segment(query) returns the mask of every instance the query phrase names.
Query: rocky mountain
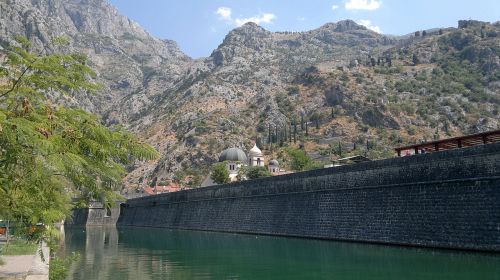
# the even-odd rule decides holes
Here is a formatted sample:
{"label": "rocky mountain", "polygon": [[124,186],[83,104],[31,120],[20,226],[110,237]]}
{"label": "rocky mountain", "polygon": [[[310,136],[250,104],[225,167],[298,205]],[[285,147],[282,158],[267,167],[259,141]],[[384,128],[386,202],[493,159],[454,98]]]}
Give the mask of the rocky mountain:
{"label": "rocky mountain", "polygon": [[128,108],[128,113],[133,115],[136,109],[151,101],[143,96],[139,98],[133,96],[134,93],[143,92],[147,96],[149,92],[171,85],[178,77],[182,75],[185,68],[192,60],[180,50],[174,41],[156,39],[136,23],[123,16],[112,6],[104,0],[6,0],[0,2],[0,43],[13,43],[15,35],[21,35],[31,39],[35,50],[41,52],[54,52],[53,39],[57,37],[65,37],[70,39],[71,44],[68,51],[77,51],[85,54],[89,57],[91,66],[95,69],[104,88],[101,94],[97,96],[75,99],[76,104],[103,115],[109,123],[124,122],[115,113],[115,101],[125,99],[124,103]]}
{"label": "rocky mountain", "polygon": [[[434,29],[416,33],[410,36],[397,37],[378,34],[350,20],[327,24],[308,32],[270,32],[251,22],[231,31],[209,57],[194,60],[182,53],[174,42],[154,38],[138,25],[120,14],[104,0],[7,0],[0,2],[0,43],[10,43],[14,35],[23,35],[29,38],[39,52],[54,52],[50,42],[53,37],[64,36],[71,38],[70,50],[86,53],[104,88],[100,94],[74,100],[74,104],[100,114],[108,124],[121,123],[157,147],[163,155],[158,161],[132,165],[125,185],[133,188],[149,183],[155,176],[159,181],[176,180],[186,184],[197,184],[223,149],[234,145],[247,149],[257,140],[267,154],[286,162],[282,147],[300,145],[318,161],[350,154],[365,154],[374,158],[391,156],[393,146],[445,136],[498,128],[500,96],[500,25],[471,21],[461,21],[458,28]],[[296,129],[295,142],[290,139]]]}

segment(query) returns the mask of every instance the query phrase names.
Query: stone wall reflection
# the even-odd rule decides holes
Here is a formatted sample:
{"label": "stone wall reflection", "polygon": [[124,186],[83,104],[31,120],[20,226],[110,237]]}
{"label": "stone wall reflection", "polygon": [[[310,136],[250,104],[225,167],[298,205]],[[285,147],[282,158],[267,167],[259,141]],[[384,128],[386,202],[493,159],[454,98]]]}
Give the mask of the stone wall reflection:
{"label": "stone wall reflection", "polygon": [[426,279],[426,275],[437,275],[436,279],[500,279],[499,256],[492,255],[468,254],[457,252],[350,243],[276,237],[158,229],[152,228],[123,228],[117,229],[113,227],[66,228],[66,252],[79,251],[82,258],[72,266],[70,279],[147,279],[319,279]]}

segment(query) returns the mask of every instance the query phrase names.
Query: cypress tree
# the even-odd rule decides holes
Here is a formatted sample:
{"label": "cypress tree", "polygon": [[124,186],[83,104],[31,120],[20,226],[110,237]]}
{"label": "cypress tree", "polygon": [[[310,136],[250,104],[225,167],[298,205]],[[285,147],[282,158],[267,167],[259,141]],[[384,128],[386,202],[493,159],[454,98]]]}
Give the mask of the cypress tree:
{"label": "cypress tree", "polygon": [[295,144],[297,140],[297,139],[296,135],[297,137],[297,125],[295,121],[294,123],[294,134],[293,136],[294,140],[293,140]]}
{"label": "cypress tree", "polygon": [[272,144],[272,135],[271,128],[271,124],[269,124],[268,133],[268,143]]}

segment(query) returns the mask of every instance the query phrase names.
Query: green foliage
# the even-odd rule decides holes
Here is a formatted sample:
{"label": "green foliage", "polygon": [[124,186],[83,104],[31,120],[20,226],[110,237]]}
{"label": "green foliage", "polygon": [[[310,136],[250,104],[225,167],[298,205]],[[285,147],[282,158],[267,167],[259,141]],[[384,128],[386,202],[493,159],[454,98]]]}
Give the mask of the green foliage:
{"label": "green foliage", "polygon": [[384,74],[388,75],[389,74],[393,74],[402,73],[403,71],[403,67],[400,65],[396,66],[392,66],[388,67],[380,66],[382,67],[376,67],[374,70],[374,72],[380,74]]}
{"label": "green foliage", "polygon": [[266,167],[260,166],[245,166],[240,168],[240,174],[237,174],[241,177],[244,177],[250,180],[259,178],[268,177],[272,176],[272,175]]}
{"label": "green foliage", "polygon": [[292,118],[291,117],[295,111],[295,107],[286,94],[281,93],[276,95],[275,100],[281,113],[282,113],[288,117],[288,118]]}
{"label": "green foliage", "polygon": [[[114,191],[121,185],[121,179],[125,173],[124,166],[136,159],[152,159],[158,156],[156,150],[137,139],[121,127],[106,128],[99,118],[83,110],[70,108],[52,103],[50,96],[58,95],[63,97],[76,96],[84,92],[93,93],[100,87],[90,80],[95,74],[86,64],[86,56],[79,54],[63,54],[39,55],[29,52],[29,42],[24,38],[17,38],[21,47],[11,46],[7,48],[7,58],[2,64],[5,82],[0,85],[0,165],[0,216],[18,221],[26,228],[34,224],[42,223],[49,228],[55,222],[60,221],[67,217],[72,206],[70,197],[78,197],[85,201],[95,199],[109,203],[117,196]],[[41,239],[46,234],[39,234]]]}
{"label": "green foliage", "polygon": [[297,86],[289,86],[287,89],[288,96],[289,95],[296,95],[300,93],[299,87]]}
{"label": "green foliage", "polygon": [[413,54],[412,59],[413,65],[417,65],[421,62],[420,61],[417,55],[415,54]]}
{"label": "green foliage", "polygon": [[2,255],[31,255],[35,253],[38,247],[36,243],[23,240],[15,240],[5,244],[2,248]]}
{"label": "green foliage", "polygon": [[291,159],[290,167],[294,170],[301,171],[315,169],[320,167],[320,164],[315,162],[306,154],[304,150],[291,148],[292,147],[287,147],[289,148],[285,148],[285,150]]}
{"label": "green foliage", "polygon": [[219,184],[223,184],[228,183],[230,182],[229,173],[229,172],[226,167],[226,163],[222,162],[223,163],[218,163],[214,165],[212,173],[210,178],[216,183]]}
{"label": "green foliage", "polygon": [[68,275],[68,271],[72,263],[79,260],[81,256],[77,253],[73,253],[70,257],[64,258],[63,258],[58,257],[51,259],[49,269],[49,279],[52,280],[62,280],[66,279]]}

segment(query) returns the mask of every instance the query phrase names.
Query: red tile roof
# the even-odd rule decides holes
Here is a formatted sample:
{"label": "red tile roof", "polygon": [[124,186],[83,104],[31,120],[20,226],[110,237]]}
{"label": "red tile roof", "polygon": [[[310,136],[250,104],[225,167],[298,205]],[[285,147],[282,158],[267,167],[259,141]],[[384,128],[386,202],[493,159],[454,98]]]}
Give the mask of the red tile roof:
{"label": "red tile roof", "polygon": [[148,186],[143,188],[144,192],[150,195],[160,194],[163,193],[175,192],[188,188],[173,184],[172,185],[166,186],[158,186],[152,187]]}

